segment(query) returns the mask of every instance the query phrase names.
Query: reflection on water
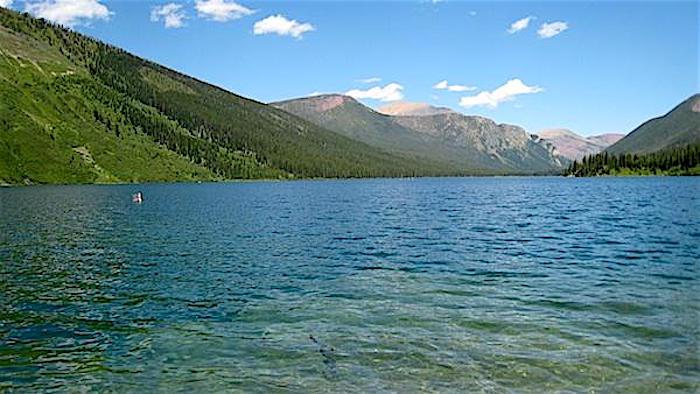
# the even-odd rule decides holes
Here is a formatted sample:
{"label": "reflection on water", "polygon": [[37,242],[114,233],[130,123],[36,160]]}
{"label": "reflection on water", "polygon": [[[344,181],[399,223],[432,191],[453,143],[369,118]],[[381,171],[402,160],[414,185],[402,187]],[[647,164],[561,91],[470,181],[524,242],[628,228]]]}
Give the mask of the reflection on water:
{"label": "reflection on water", "polygon": [[322,181],[185,185],[143,185],[144,204],[131,203],[134,186],[61,186],[0,189],[0,389],[167,390],[172,387],[196,391],[288,389],[302,391],[443,391],[566,390],[695,391],[700,389],[700,178],[579,179],[548,178],[450,179]]}

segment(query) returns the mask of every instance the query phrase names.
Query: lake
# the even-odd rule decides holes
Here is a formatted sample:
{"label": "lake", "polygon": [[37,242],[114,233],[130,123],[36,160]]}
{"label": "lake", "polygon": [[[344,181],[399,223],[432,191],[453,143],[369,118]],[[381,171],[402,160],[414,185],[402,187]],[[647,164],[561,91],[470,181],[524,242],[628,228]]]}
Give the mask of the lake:
{"label": "lake", "polygon": [[[341,391],[436,391],[481,392],[570,390],[574,391],[693,392],[700,390],[700,178],[589,178],[442,178],[94,186],[42,186],[0,189],[0,390],[138,391]],[[145,195],[142,205],[131,203],[131,194],[139,190]]]}

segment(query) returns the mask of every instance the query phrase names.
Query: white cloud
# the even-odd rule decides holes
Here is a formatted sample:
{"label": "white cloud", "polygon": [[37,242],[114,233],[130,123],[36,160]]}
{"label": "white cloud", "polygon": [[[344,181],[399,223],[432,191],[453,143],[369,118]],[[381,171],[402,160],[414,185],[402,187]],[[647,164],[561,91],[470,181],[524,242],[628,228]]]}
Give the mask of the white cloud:
{"label": "white cloud", "polygon": [[195,8],[197,11],[199,16],[211,20],[218,22],[225,22],[241,18],[241,17],[253,14],[255,11],[233,1],[223,0],[195,0]]}
{"label": "white cloud", "polygon": [[402,92],[403,86],[396,83],[390,83],[383,87],[378,86],[365,90],[354,89],[346,92],[345,95],[358,99],[370,99],[379,100],[384,102],[397,101],[402,100],[404,97]]}
{"label": "white cloud", "polygon": [[161,6],[154,6],[151,11],[150,19],[154,22],[158,22],[162,19],[166,28],[180,28],[184,26],[184,21],[186,17],[182,4],[169,3]]}
{"label": "white cloud", "polygon": [[253,31],[255,35],[272,34],[277,34],[283,36],[287,35],[296,38],[301,38],[304,33],[316,30],[310,23],[301,23],[295,20],[290,20],[280,14],[277,15],[270,16],[255,23]]}
{"label": "white cloud", "polygon": [[439,82],[434,85],[433,86],[434,89],[440,89],[438,90],[446,89],[448,85],[448,81],[446,80],[444,80]]}
{"label": "white cloud", "polygon": [[449,85],[447,89],[452,92],[456,92],[473,91],[477,89],[477,87],[462,85]]}
{"label": "white cloud", "polygon": [[368,84],[371,83],[377,83],[381,81],[382,79],[378,77],[369,77],[371,78],[361,79],[357,81],[359,82]]}
{"label": "white cloud", "polygon": [[550,38],[555,36],[568,29],[568,25],[566,22],[558,21],[557,22],[547,23],[543,23],[537,33],[540,38]]}
{"label": "white cloud", "polygon": [[476,87],[464,85],[449,85],[447,80],[444,80],[439,82],[434,85],[433,86],[434,89],[443,90],[447,90],[453,92],[457,92],[472,91],[477,89]]}
{"label": "white cloud", "polygon": [[536,18],[533,16],[528,16],[526,17],[518,20],[512,23],[507,31],[509,32],[507,33],[513,34],[520,31],[525,29],[528,27],[530,22]]}
{"label": "white cloud", "polygon": [[473,16],[472,17],[477,15],[477,12],[473,10],[471,11],[469,11],[469,16]]}
{"label": "white cloud", "polygon": [[13,2],[13,0],[0,0],[0,7],[2,7],[9,8]]}
{"label": "white cloud", "polygon": [[503,85],[492,91],[483,91],[478,94],[479,95],[462,97],[460,101],[459,105],[467,108],[475,106],[487,106],[493,108],[495,108],[502,102],[513,100],[517,95],[526,94],[538,93],[543,91],[543,89],[537,86],[528,86],[519,79],[511,79]]}
{"label": "white cloud", "polygon": [[33,14],[38,17],[42,18],[67,26],[75,26],[81,22],[85,22],[92,19],[97,19],[108,20],[111,13],[105,5],[101,4],[99,0],[46,0],[33,2],[29,1],[25,3],[25,11]]}

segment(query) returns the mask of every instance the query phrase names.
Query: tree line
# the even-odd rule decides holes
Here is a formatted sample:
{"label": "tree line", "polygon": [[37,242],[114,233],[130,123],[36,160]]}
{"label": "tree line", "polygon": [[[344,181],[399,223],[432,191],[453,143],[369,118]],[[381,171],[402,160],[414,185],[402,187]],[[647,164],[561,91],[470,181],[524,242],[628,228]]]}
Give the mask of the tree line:
{"label": "tree line", "polygon": [[666,149],[651,153],[643,154],[625,154],[615,155],[604,152],[584,157],[581,161],[575,161],[565,170],[565,175],[584,177],[608,175],[700,175],[700,144],[692,144],[683,146]]}

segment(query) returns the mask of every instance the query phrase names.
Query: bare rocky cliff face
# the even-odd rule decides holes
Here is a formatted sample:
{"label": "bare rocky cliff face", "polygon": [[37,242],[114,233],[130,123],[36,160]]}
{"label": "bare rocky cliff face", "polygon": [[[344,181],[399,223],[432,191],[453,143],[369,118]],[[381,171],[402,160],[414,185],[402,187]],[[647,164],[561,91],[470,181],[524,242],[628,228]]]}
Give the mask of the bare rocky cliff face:
{"label": "bare rocky cliff face", "polygon": [[478,116],[469,116],[444,108],[438,108],[422,103],[394,103],[381,107],[375,111],[348,97],[337,95],[325,95],[274,103],[273,105],[339,133],[391,152],[424,157],[430,160],[443,162],[464,173],[495,173],[510,174],[555,173],[568,164],[568,160],[558,155],[551,144],[517,126],[497,123],[490,119]]}
{"label": "bare rocky cliff face", "polygon": [[519,126],[499,124],[488,118],[477,116],[468,116],[455,112],[442,113],[442,114],[422,116],[400,116],[394,117],[394,121],[408,128],[433,136],[448,144],[465,148],[487,156],[493,160],[511,168],[560,167],[564,164],[561,158],[553,154],[552,148],[536,137],[532,136]]}

